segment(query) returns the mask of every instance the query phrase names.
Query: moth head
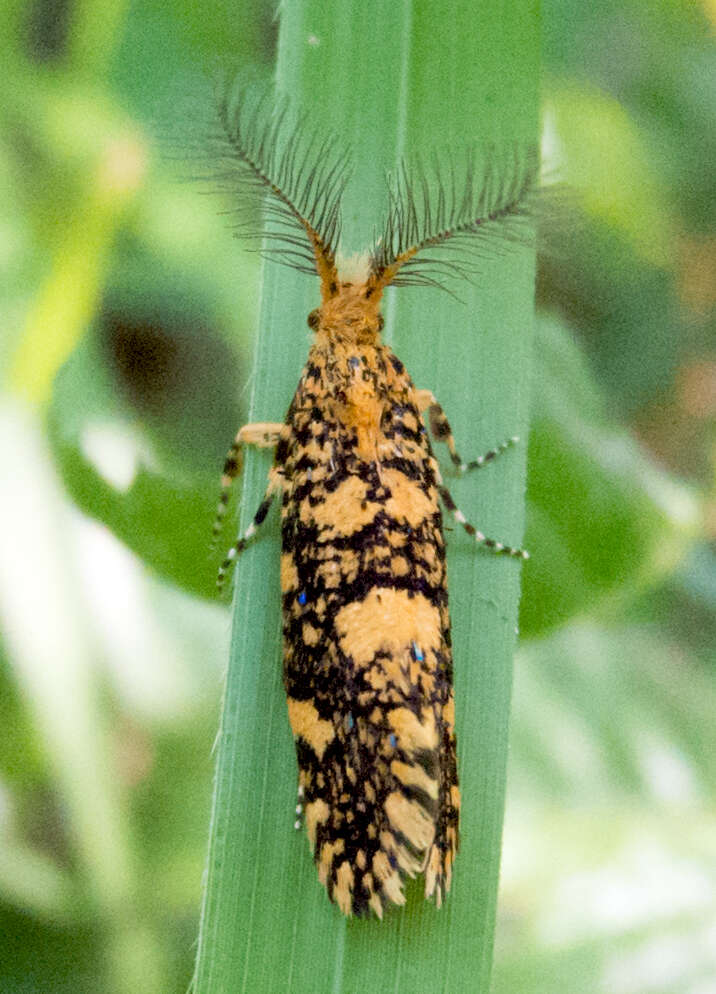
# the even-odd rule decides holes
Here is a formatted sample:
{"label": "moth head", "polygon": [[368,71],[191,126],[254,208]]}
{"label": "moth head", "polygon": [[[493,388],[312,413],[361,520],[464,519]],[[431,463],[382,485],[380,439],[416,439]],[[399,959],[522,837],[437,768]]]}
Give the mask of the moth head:
{"label": "moth head", "polygon": [[308,315],[308,324],[317,334],[325,336],[334,342],[343,341],[347,343],[365,344],[376,343],[384,326],[384,319],[380,310],[382,291],[377,289],[373,277],[366,272],[363,280],[358,272],[355,279],[342,279],[337,274],[334,280],[322,281],[321,288],[322,304]]}

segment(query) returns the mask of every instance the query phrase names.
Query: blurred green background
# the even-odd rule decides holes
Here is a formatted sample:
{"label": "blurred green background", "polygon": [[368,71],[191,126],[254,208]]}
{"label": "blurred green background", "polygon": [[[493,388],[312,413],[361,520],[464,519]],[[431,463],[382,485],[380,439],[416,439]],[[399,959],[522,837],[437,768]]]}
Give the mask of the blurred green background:
{"label": "blurred green background", "polygon": [[[215,200],[179,178],[157,139],[189,94],[199,108],[216,58],[270,75],[275,43],[274,4],[252,0],[241,5],[35,0],[3,5],[0,39],[6,78],[0,116],[0,366],[0,958],[1,992],[185,991],[191,974],[211,797],[212,755],[229,634],[229,607],[213,597],[217,553],[208,548],[220,462],[245,411],[259,260],[235,242]],[[547,237],[538,277],[537,349],[526,543],[534,556],[524,575],[493,990],[497,994],[569,991],[621,994],[708,994],[716,988],[716,584],[714,474],[716,259],[716,4],[711,0],[583,4],[573,0],[544,0],[544,156],[580,193],[580,208]]]}

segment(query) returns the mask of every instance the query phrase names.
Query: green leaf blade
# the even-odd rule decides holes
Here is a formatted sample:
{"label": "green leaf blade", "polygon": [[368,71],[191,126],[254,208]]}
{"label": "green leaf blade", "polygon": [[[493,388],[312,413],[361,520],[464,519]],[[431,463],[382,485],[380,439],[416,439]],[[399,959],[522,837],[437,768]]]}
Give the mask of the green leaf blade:
{"label": "green leaf blade", "polygon": [[[408,884],[405,909],[388,909],[383,920],[345,920],[319,884],[303,831],[292,832],[297,772],[281,682],[277,522],[273,518],[239,564],[232,645],[219,750],[208,876],[197,967],[196,994],[230,991],[352,994],[356,991],[488,992],[504,798],[509,700],[519,586],[520,564],[477,551],[466,534],[447,518],[460,773],[463,796],[462,847],[456,863],[452,890],[441,910],[423,899],[423,880]],[[462,1],[451,5],[385,6],[372,2],[357,12],[348,4],[295,3],[282,10],[276,87],[352,145],[355,170],[344,200],[344,252],[368,248],[386,205],[385,169],[394,168],[405,153],[460,150],[492,140],[535,142],[538,25],[530,3],[502,16]],[[412,288],[389,292],[386,302],[386,335],[419,387],[432,389],[447,411],[462,453],[470,459],[515,433],[527,438],[534,261],[531,250],[521,247],[485,260],[478,287],[459,284],[459,301],[442,292]],[[249,419],[278,421],[286,410],[309,345],[305,317],[317,303],[317,283],[299,274],[266,265]],[[506,454],[497,466],[459,481],[447,470],[445,479],[465,513],[486,534],[519,545],[523,520],[525,446]],[[270,461],[264,452],[247,457],[241,517],[245,529],[261,498]],[[511,31],[522,32],[530,24],[529,44],[515,47]],[[510,88],[502,90],[502,69],[514,59]]]}

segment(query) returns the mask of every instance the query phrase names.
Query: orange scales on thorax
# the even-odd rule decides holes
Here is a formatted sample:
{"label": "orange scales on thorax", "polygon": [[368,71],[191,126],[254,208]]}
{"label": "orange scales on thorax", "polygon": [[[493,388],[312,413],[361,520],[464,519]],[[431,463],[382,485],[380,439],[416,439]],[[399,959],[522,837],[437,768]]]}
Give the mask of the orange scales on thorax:
{"label": "orange scales on thorax", "polygon": [[[347,429],[354,429],[357,437],[356,452],[360,459],[379,462],[378,449],[381,421],[385,406],[385,398],[376,389],[377,357],[383,320],[380,310],[382,287],[376,287],[374,278],[366,280],[339,282],[333,296],[324,288],[322,305],[317,310],[317,324],[314,348],[327,357],[335,368],[349,371],[349,376],[342,385],[340,396],[334,399],[336,419]],[[350,363],[359,351],[362,363]]]}

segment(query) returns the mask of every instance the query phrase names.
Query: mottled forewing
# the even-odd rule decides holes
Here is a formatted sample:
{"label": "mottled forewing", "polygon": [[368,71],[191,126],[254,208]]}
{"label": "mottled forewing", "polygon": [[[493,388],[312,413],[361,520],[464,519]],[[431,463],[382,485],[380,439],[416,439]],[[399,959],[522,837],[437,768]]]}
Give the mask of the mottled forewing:
{"label": "mottled forewing", "polygon": [[440,902],[450,883],[451,866],[457,848],[459,796],[456,765],[451,657],[444,544],[437,488],[438,470],[413,397],[413,386],[399,361],[382,346],[371,371],[370,391],[380,401],[374,458],[366,458],[366,440],[331,392],[321,354],[311,356],[288,415],[290,438],[279,446],[276,457],[284,476],[281,575],[284,625],[284,678],[299,767],[299,785],[307,829],[322,884],[345,913],[382,912],[387,903],[403,904],[403,878],[425,871],[427,894]]}

